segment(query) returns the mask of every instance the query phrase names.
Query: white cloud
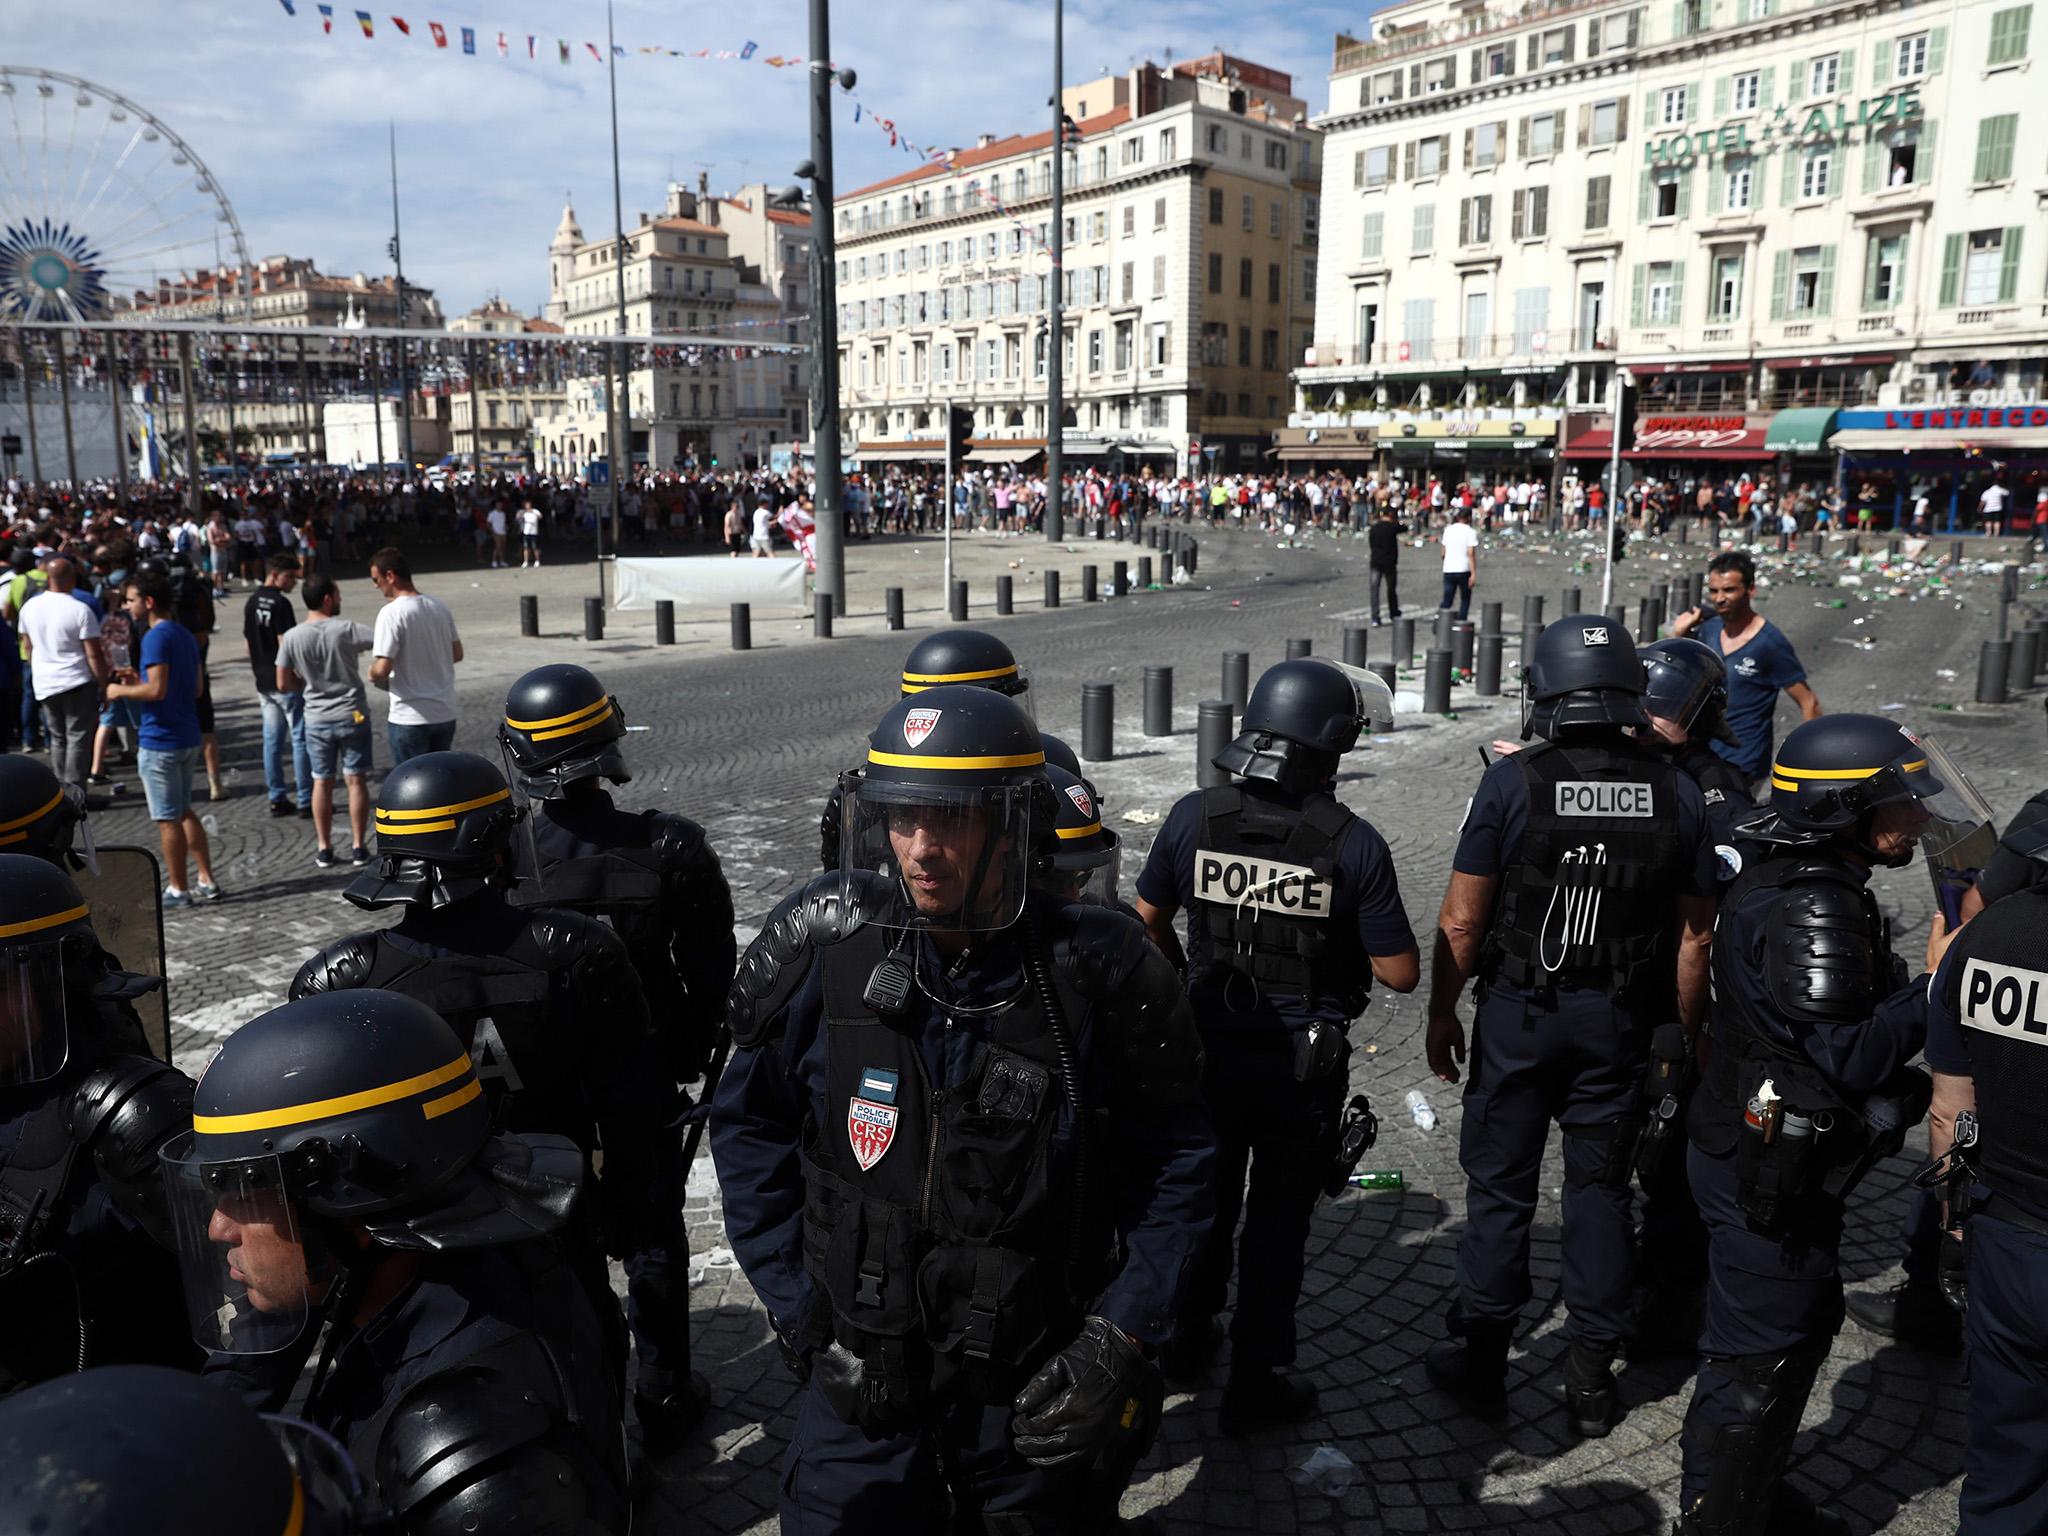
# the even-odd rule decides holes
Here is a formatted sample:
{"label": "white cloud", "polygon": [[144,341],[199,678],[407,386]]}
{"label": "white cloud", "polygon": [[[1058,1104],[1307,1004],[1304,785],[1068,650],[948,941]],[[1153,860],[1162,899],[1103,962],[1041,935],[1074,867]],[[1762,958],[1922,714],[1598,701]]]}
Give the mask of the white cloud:
{"label": "white cloud", "polygon": [[[589,233],[609,227],[612,209],[606,75],[582,44],[604,45],[603,6],[515,0],[465,13],[397,0],[414,34],[400,37],[386,5],[374,10],[375,39],[362,39],[350,4],[337,0],[333,35],[323,36],[314,0],[297,0],[293,18],[274,0],[164,4],[141,0],[67,0],[66,5],[0,7],[0,59],[70,72],[130,96],[178,131],[213,170],[234,204],[252,253],[309,255],[330,271],[384,270],[390,211],[385,124],[396,120],[408,275],[436,289],[451,314],[495,291],[524,307],[545,296],[544,252],[568,190]],[[738,48],[751,39],[764,54],[807,52],[807,7],[799,0],[762,0],[731,12],[622,0],[617,11],[621,162],[626,220],[656,206],[670,177],[693,184],[701,168],[720,192],[753,179],[781,183],[808,153],[808,96],[803,72],[747,63],[639,56],[637,46]],[[834,14],[833,57],[857,69],[864,121],[852,124],[852,100],[837,97],[835,172],[842,189],[891,175],[914,164],[865,120],[874,111],[923,144],[973,144],[976,134],[1033,131],[1050,120],[1050,0],[841,0]],[[1272,0],[1068,0],[1066,33],[1069,84],[1143,60],[1204,54],[1215,47],[1293,74],[1296,92],[1321,111],[1333,33],[1362,27],[1373,5],[1279,4]],[[427,32],[430,18],[450,29],[451,48],[437,52]],[[478,30],[478,56],[460,54],[458,27]],[[567,68],[556,62],[556,39],[567,35],[575,56]],[[509,34],[513,59],[496,57],[498,31]],[[538,35],[538,60],[524,59],[527,30]]]}

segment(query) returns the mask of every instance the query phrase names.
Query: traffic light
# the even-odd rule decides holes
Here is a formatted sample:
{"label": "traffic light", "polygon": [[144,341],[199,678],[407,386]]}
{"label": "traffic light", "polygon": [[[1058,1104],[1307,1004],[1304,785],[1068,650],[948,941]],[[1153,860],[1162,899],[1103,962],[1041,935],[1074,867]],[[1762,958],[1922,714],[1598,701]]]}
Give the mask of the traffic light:
{"label": "traffic light", "polygon": [[955,463],[963,462],[968,451],[973,432],[974,420],[971,409],[955,405],[948,408],[948,436],[951,452]]}

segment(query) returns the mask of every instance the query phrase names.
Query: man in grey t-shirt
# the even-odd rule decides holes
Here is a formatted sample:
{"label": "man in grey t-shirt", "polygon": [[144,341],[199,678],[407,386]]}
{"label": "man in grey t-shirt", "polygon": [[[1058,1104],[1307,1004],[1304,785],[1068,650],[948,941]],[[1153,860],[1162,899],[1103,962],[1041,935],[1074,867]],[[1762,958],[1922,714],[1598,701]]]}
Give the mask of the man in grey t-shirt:
{"label": "man in grey t-shirt", "polygon": [[357,657],[374,646],[374,633],[364,625],[339,618],[341,599],[336,582],[324,575],[314,575],[303,584],[308,619],[283,633],[277,652],[277,688],[282,692],[304,691],[306,747],[313,781],[312,812],[317,841],[316,864],[326,869],[336,863],[331,840],[333,782],[337,764],[347,783],[352,842],[351,861],[359,866],[368,862],[367,837],[370,808],[366,777],[371,770],[374,738]]}

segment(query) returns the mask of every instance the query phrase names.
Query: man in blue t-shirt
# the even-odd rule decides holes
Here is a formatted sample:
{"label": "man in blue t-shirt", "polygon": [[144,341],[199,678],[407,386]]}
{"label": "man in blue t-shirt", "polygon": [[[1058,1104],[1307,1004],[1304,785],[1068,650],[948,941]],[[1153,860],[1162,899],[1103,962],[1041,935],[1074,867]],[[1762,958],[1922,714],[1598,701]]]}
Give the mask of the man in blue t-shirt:
{"label": "man in blue t-shirt", "polygon": [[[109,700],[134,700],[138,717],[138,768],[152,820],[157,823],[167,880],[161,903],[167,908],[190,906],[194,898],[215,902],[222,895],[213,877],[207,833],[192,808],[192,778],[203,745],[198,706],[204,676],[197,638],[173,617],[176,598],[168,575],[154,572],[130,577],[123,600],[132,625],[145,627],[136,667],[121,671],[105,690]],[[187,889],[188,854],[199,870],[196,889]]]}
{"label": "man in blue t-shirt", "polygon": [[1824,711],[1789,640],[1779,628],[1754,610],[1755,568],[1751,556],[1740,550],[1718,553],[1709,563],[1705,604],[1678,615],[1667,630],[1672,636],[1691,636],[1716,649],[1727,666],[1725,720],[1740,745],[1713,740],[1712,749],[1753,780],[1765,776],[1774,751],[1774,715],[1779,691],[1787,693],[1800,709],[1804,720],[1817,719]]}

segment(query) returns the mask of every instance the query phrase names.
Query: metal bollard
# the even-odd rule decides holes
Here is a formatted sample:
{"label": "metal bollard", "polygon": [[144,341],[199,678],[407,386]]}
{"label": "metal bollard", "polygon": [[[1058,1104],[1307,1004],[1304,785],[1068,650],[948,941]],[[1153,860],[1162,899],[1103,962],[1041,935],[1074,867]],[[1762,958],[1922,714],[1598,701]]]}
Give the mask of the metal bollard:
{"label": "metal bollard", "polygon": [[1678,540],[1682,545],[1689,544],[1689,535],[1692,522],[1691,518],[1681,518],[1678,523]]}
{"label": "metal bollard", "polygon": [[1578,587],[1570,587],[1562,590],[1560,616],[1576,615],[1581,612],[1582,589]]}
{"label": "metal bollard", "polygon": [[1393,619],[1393,661],[1399,668],[1410,668],[1414,665],[1415,642],[1415,619],[1406,616]]}
{"label": "metal bollard", "polygon": [[1826,536],[1824,532],[1816,531],[1811,534],[1809,544],[1809,553],[1816,557],[1824,556],[1826,552]]}
{"label": "metal bollard", "polygon": [[1522,630],[1519,665],[1521,669],[1526,670],[1532,662],[1536,643],[1545,627],[1542,623],[1529,624],[1525,623]]}
{"label": "metal bollard", "polygon": [[1638,614],[1637,639],[1639,644],[1648,645],[1659,639],[1664,617],[1664,600],[1654,593],[1640,601]]}
{"label": "metal bollard", "polygon": [[1048,609],[1056,609],[1060,607],[1060,573],[1056,570],[1048,570],[1044,571],[1044,589],[1043,606]]}
{"label": "metal bollard", "polygon": [[954,623],[964,623],[968,615],[968,581],[963,578],[955,578],[951,584],[949,596],[949,615]]}
{"label": "metal bollard", "polygon": [[1532,623],[1540,625],[1543,621],[1545,601],[1543,595],[1531,593],[1524,596],[1522,606],[1522,623],[1524,627]]}
{"label": "metal bollard", "polygon": [[1896,535],[1887,540],[1887,556],[1896,560],[1902,552],[1902,540]]}
{"label": "metal bollard", "polygon": [[1366,670],[1378,677],[1385,683],[1390,693],[1397,687],[1397,672],[1393,662],[1373,662],[1367,664]]}
{"label": "metal bollard", "polygon": [[1249,682],[1249,653],[1245,651],[1227,651],[1222,653],[1221,694],[1223,701],[1236,709],[1242,710],[1248,702]]}
{"label": "metal bollard", "polygon": [[1143,675],[1143,734],[1150,738],[1173,735],[1172,712],[1173,672],[1172,666],[1146,665]]}
{"label": "metal bollard", "polygon": [[2048,620],[2036,619],[2027,626],[2037,634],[2037,654],[2033,681],[2039,682],[2043,670],[2048,670]]}
{"label": "metal bollard", "polygon": [[1609,622],[1626,631],[1627,627],[1627,609],[1625,603],[1616,603],[1610,605],[1605,611],[1605,616]]}
{"label": "metal bollard", "polygon": [[1214,765],[1213,760],[1234,738],[1233,707],[1228,700],[1205,700],[1198,704],[1197,729],[1197,769],[1198,785],[1203,788],[1219,786],[1228,782],[1229,775]]}
{"label": "metal bollard", "polygon": [[814,638],[831,638],[833,634],[833,615],[834,605],[830,594],[819,593],[814,595]]}
{"label": "metal bollard", "polygon": [[584,610],[584,638],[588,641],[601,641],[604,637],[604,600],[600,597],[586,597],[583,602]]}
{"label": "metal bollard", "polygon": [[1430,647],[1425,658],[1424,712],[1436,715],[1447,715],[1450,710],[1452,655],[1449,650],[1441,647]]}
{"label": "metal bollard", "polygon": [[1447,608],[1441,608],[1436,611],[1433,623],[1432,643],[1436,648],[1450,648],[1452,627],[1457,622],[1453,611]]}
{"label": "metal bollard", "polygon": [[1112,563],[1111,597],[1120,598],[1128,595],[1130,590],[1128,561],[1118,559]]}
{"label": "metal bollard", "polygon": [[1082,687],[1082,741],[1080,756],[1085,761],[1109,761],[1113,755],[1114,685],[1109,683],[1084,683]]}
{"label": "metal bollard", "polygon": [[1285,656],[1288,660],[1310,657],[1312,653],[1312,640],[1308,638],[1291,638],[1286,641]]}
{"label": "metal bollard", "polygon": [[1013,614],[1013,578],[1005,573],[996,578],[996,611],[999,616],[1007,616]]}
{"label": "metal bollard", "polygon": [[2001,577],[2002,583],[2001,589],[2002,595],[2007,601],[2017,600],[2019,568],[2016,564],[2008,563],[2002,567]]}
{"label": "metal bollard", "polygon": [[1121,515],[1111,520],[1110,525],[1112,542],[1122,543],[1126,539],[1125,520]]}
{"label": "metal bollard", "polygon": [[1653,598],[1659,604],[1660,608],[1668,609],[1674,585],[1668,581],[1659,581],[1650,588],[1649,596]]}
{"label": "metal bollard", "polygon": [[1453,625],[1451,639],[1453,665],[1455,672],[1470,675],[1474,664],[1476,630],[1468,620]]}
{"label": "metal bollard", "polygon": [[1160,530],[1156,525],[1147,527],[1144,531],[1144,540],[1147,548],[1156,550],[1160,548]]}
{"label": "metal bollard", "polygon": [[1964,545],[1961,539],[1952,540],[1949,557],[1951,566],[1960,566],[1964,558]]}
{"label": "metal bollard", "polygon": [[2010,643],[2002,638],[1982,642],[1974,702],[1981,704],[2003,704],[2007,698],[2007,680],[2010,663]]}
{"label": "metal bollard", "polygon": [[1197,568],[1197,540],[1191,536],[1186,536],[1183,541],[1180,559],[1182,567],[1192,577]]}
{"label": "metal bollard", "polygon": [[1136,586],[1138,590],[1149,590],[1153,585],[1153,561],[1151,556],[1144,556],[1137,560]]}
{"label": "metal bollard", "polygon": [[1369,642],[1369,628],[1348,625],[1343,632],[1343,658],[1346,665],[1363,668],[1368,664]]}
{"label": "metal bollard", "polygon": [[742,602],[731,604],[730,611],[731,649],[741,651],[751,649],[750,604]]}
{"label": "metal bollard", "polygon": [[673,645],[675,641],[675,619],[674,604],[672,600],[662,599],[655,603],[655,644],[660,645]]}
{"label": "metal bollard", "polygon": [[1847,540],[1847,554],[1852,557],[1860,556],[1861,552],[1861,539],[1860,534],[1850,534]]}
{"label": "metal bollard", "polygon": [[1475,685],[1476,695],[1494,697],[1500,695],[1505,636],[1497,632],[1480,636]]}
{"label": "metal bollard", "polygon": [[1482,603],[1481,619],[1479,625],[1479,633],[1483,635],[1501,633],[1503,603],[1496,601]]}
{"label": "metal bollard", "polygon": [[885,588],[885,620],[886,628],[891,631],[900,631],[905,627],[904,606],[904,591],[899,585]]}
{"label": "metal bollard", "polygon": [[1092,603],[1098,601],[1098,567],[1092,564],[1083,567],[1082,574],[1081,595],[1083,603]]}
{"label": "metal bollard", "polygon": [[2041,632],[2030,626],[2017,630],[2010,642],[2008,680],[2009,691],[2017,692],[2032,688],[2039,666]]}
{"label": "metal bollard", "polygon": [[537,595],[522,595],[519,600],[520,630],[522,637],[535,638],[539,636],[539,604]]}

